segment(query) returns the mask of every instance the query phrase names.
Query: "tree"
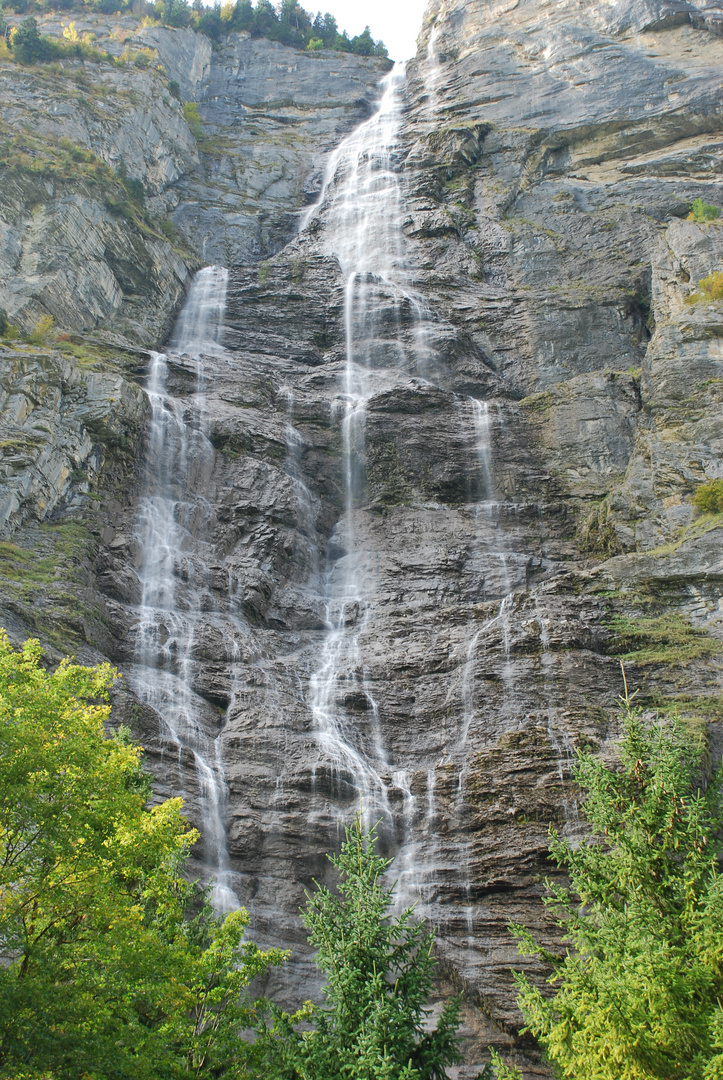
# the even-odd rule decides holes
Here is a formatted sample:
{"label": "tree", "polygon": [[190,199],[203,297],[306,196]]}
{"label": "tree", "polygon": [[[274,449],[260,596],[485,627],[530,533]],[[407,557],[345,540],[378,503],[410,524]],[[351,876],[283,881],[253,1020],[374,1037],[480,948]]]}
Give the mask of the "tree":
{"label": "tree", "polygon": [[[723,881],[719,860],[723,825],[722,772],[705,782],[705,746],[680,720],[647,722],[626,696],[623,705],[624,734],[619,750],[620,763],[613,768],[590,753],[579,753],[575,776],[585,794],[583,813],[592,830],[579,847],[551,832],[552,857],[569,875],[570,887],[548,884],[547,904],[555,911],[566,948],[560,955],[545,951],[524,927],[514,928],[523,954],[538,956],[552,968],[548,981],[555,991],[549,997],[520,973],[515,976],[520,991],[519,1002],[527,1027],[541,1043],[558,1076],[580,1080],[719,1080],[723,1075]],[[514,1076],[497,1060],[499,1078]]]}
{"label": "tree", "polygon": [[106,664],[90,669],[63,661],[52,674],[45,669],[40,644],[29,640],[17,653],[0,630],[0,1077],[50,1077],[54,1080],[132,1080],[155,1080],[219,1074],[242,1078],[254,1052],[237,1034],[254,1019],[254,1005],[241,996],[252,977],[284,958],[280,952],[262,953],[243,937],[248,917],[244,911],[232,912],[223,923],[213,917],[201,891],[182,877],[183,863],[197,835],[182,818],[180,799],[172,799],[146,810],[150,782],[140,766],[140,751],[123,731],[108,739],[102,727],[110,712],[105,700],[116,673]]}
{"label": "tree", "polygon": [[12,49],[15,57],[20,63],[30,64],[51,59],[56,54],[52,44],[46,37],[39,34],[36,19],[28,16],[14,32],[11,38]]}
{"label": "tree", "polygon": [[[434,935],[413,919],[411,907],[396,919],[390,915],[394,892],[383,885],[383,876],[391,861],[376,855],[376,830],[365,830],[359,814],[348,830],[339,856],[329,856],[340,875],[336,894],[319,885],[302,915],[311,943],[318,949],[316,962],[326,978],[324,1007],[308,1006],[294,1017],[276,1013],[276,1074],[288,1080],[436,1080],[446,1077],[446,1065],[460,1061],[456,1032],[459,1025],[459,999],[445,1003],[435,1029],[428,1030],[426,1003],[431,990],[435,961],[432,954]],[[300,1019],[312,1024],[312,1030],[299,1033],[293,1024]]]}

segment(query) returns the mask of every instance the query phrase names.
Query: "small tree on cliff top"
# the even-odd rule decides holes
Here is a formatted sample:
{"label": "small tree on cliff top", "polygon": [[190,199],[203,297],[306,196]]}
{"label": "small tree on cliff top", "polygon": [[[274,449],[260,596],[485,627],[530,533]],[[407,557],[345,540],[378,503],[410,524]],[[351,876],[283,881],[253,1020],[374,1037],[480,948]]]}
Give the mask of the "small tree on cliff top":
{"label": "small tree on cliff top", "polygon": [[[719,857],[723,827],[722,772],[705,782],[705,746],[680,721],[647,723],[627,697],[623,703],[624,736],[620,745],[620,766],[612,768],[590,753],[579,753],[575,778],[586,793],[583,810],[592,832],[579,847],[551,832],[551,850],[554,860],[569,873],[570,888],[548,883],[548,903],[557,914],[567,947],[560,956],[546,952],[523,926],[514,928],[522,954],[538,956],[551,967],[552,996],[544,993],[520,973],[515,976],[520,992],[518,1000],[529,1031],[539,1039],[558,1077],[573,1080],[720,1080],[723,1076],[723,885]],[[517,1075],[496,1059],[498,1080]]]}
{"label": "small tree on cliff top", "polygon": [[[430,1012],[425,1006],[431,990],[435,961],[432,955],[434,936],[413,918],[413,909],[406,909],[398,919],[390,916],[394,890],[384,886],[382,876],[391,862],[376,854],[376,830],[366,830],[358,814],[346,837],[339,856],[328,856],[340,874],[336,894],[319,885],[302,915],[312,944],[318,949],[316,963],[326,977],[324,1008],[309,1006],[295,1017],[277,1015],[278,1074],[288,1080],[440,1080],[446,1076],[446,1066],[461,1060],[458,1048],[459,1000],[446,1003],[433,1031],[425,1024]],[[292,1023],[301,1018],[311,1022],[312,1030],[298,1033]]]}

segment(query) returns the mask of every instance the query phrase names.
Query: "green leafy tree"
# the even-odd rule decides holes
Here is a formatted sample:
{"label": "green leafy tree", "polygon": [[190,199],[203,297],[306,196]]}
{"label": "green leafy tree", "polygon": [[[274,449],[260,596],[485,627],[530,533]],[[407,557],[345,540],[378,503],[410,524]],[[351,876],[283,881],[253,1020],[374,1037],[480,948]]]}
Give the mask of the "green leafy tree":
{"label": "green leafy tree", "polygon": [[[589,753],[579,753],[575,777],[585,793],[583,812],[592,830],[585,841],[576,846],[552,831],[551,850],[554,860],[569,873],[569,888],[549,883],[547,903],[556,912],[566,947],[561,955],[544,950],[524,927],[515,927],[522,953],[539,957],[551,967],[551,995],[532,985],[522,973],[515,976],[520,991],[519,1002],[528,1029],[540,1041],[558,1076],[578,1080],[719,1080],[723,1075],[723,884],[719,861],[723,823],[722,777],[719,771],[705,784],[705,745],[678,721],[645,723],[641,710],[624,699],[624,734],[615,768]],[[497,1060],[498,1078],[517,1075]]]}
{"label": "green leafy tree", "polygon": [[[323,1008],[309,1005],[293,1017],[276,1013],[276,1054],[271,1053],[277,1075],[289,1080],[436,1080],[446,1077],[446,1066],[461,1060],[458,1048],[459,999],[445,1003],[435,1029],[428,1029],[428,1003],[435,963],[432,953],[434,938],[407,908],[397,919],[390,914],[394,892],[383,884],[383,876],[391,862],[375,853],[376,829],[365,830],[359,815],[348,830],[339,856],[329,856],[340,875],[336,893],[318,885],[302,916],[312,944],[318,949],[316,963],[326,977]],[[303,1019],[312,1029],[299,1033],[294,1024]]]}
{"label": "green leafy tree", "polygon": [[88,669],[65,661],[52,673],[45,668],[40,644],[31,640],[15,652],[3,630],[0,634],[0,1078],[49,1077],[53,1080],[161,1080],[208,1075],[246,1076],[253,1059],[253,1048],[238,1039],[239,1030],[254,1021],[254,1005],[242,995],[251,978],[283,959],[281,952],[262,953],[243,937],[248,915],[238,910],[221,922],[213,917],[199,889],[182,878],[183,863],[197,835],[183,820],[179,798],[146,809],[150,782],[140,766],[140,752],[124,731],[108,739],[103,728],[109,712],[105,699],[116,673],[106,665]]}
{"label": "green leafy tree", "polygon": [[697,198],[692,202],[687,219],[699,223],[704,223],[715,220],[719,217],[720,210],[716,206],[705,203],[702,198]]}
{"label": "green leafy tree", "polygon": [[723,478],[716,478],[705,483],[699,486],[694,494],[692,501],[698,510],[716,513],[723,513]]}

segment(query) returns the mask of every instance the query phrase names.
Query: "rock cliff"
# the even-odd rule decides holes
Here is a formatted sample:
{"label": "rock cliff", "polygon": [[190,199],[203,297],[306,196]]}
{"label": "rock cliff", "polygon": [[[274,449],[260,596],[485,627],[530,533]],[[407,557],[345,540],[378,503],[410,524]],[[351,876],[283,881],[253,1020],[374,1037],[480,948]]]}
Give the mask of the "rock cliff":
{"label": "rock cliff", "polygon": [[[575,745],[611,749],[621,653],[646,704],[707,718],[714,751],[723,717],[721,518],[695,511],[690,497],[703,480],[721,475],[722,302],[687,303],[706,274],[723,269],[723,225],[685,220],[694,198],[721,207],[721,11],[679,0],[621,3],[447,0],[431,4],[403,86],[387,165],[399,207],[393,272],[404,266],[404,289],[367,273],[364,393],[349,386],[350,275],[338,240],[343,198],[333,184],[297,237],[298,212],[317,198],[330,152],[375,107],[382,62],[332,54],[306,55],[266,41],[234,36],[217,49],[191,32],[94,21],[99,47],[154,49],[147,68],[62,63],[57,70],[0,65],[13,156],[3,168],[0,305],[28,332],[47,313],[63,333],[54,345],[7,343],[2,350],[2,616],[16,637],[32,630],[57,651],[111,657],[124,673],[115,709],[145,741],[161,794],[183,790],[192,816],[203,823],[208,795],[188,744],[171,754],[168,724],[134,683],[148,561],[139,524],[143,497],[157,490],[144,348],[162,346],[193,269],[210,261],[228,266],[222,346],[197,363],[171,349],[163,393],[203,450],[174,497],[184,508],[184,546],[174,566],[176,613],[195,611],[182,672],[201,737],[213,747],[223,785],[229,883],[252,914],[257,939],[292,945],[296,956],[277,991],[291,1000],[306,996],[309,966],[297,909],[362,792],[379,815],[402,895],[438,927],[442,995],[464,991],[467,1059],[458,1076],[475,1076],[488,1042],[514,1049],[528,1076],[546,1075],[533,1047],[520,1039],[509,968],[520,961],[506,927],[513,919],[553,934],[540,903],[549,822],[573,832],[580,827],[568,769]],[[166,79],[197,105],[202,127],[194,137]],[[129,177],[145,184],[146,206],[129,203],[120,158]],[[180,679],[180,658],[170,650],[164,671]],[[349,400],[363,403],[363,428],[355,423]],[[65,166],[83,150],[81,176]]]}

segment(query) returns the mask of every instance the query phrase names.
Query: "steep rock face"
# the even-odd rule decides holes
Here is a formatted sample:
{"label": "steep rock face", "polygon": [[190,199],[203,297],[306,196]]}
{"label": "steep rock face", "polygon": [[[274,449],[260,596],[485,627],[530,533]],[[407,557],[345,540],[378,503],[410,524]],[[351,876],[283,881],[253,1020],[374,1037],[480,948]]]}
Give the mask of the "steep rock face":
{"label": "steep rock face", "polygon": [[0,525],[2,568],[0,619],[11,635],[40,637],[56,656],[76,650],[89,661],[113,649],[107,606],[96,581],[103,561],[97,563],[101,538],[108,545],[116,538],[110,522],[123,505],[129,506],[137,492],[133,476],[148,411],[146,397],[131,377],[143,354],[127,354],[123,364],[113,351],[66,345],[63,353],[51,348],[16,343],[0,347]]}
{"label": "steep rock face", "polygon": [[141,180],[149,196],[155,196],[199,159],[179,104],[166,90],[157,72],[93,64],[92,78],[82,62],[65,62],[54,70],[45,65],[27,68],[3,61],[0,70],[4,103],[3,134],[7,140],[0,200],[0,302],[14,323],[30,331],[42,317],[52,316],[58,328],[82,333],[112,324],[113,331],[141,344],[151,344],[168,331],[170,314],[182,295],[194,257],[171,244],[158,223],[146,218],[140,206],[129,199],[115,172],[124,164],[131,178]]}
{"label": "steep rock face", "polygon": [[[76,35],[92,37],[92,47],[115,58],[115,63],[68,60],[30,67],[0,62],[0,89],[5,104],[1,131],[7,145],[0,167],[0,305],[20,327],[30,331],[43,316],[51,315],[57,327],[79,333],[102,329],[131,342],[152,346],[165,339],[192,270],[202,262],[252,262],[275,250],[293,234],[299,208],[309,199],[304,187],[316,163],[368,110],[386,61],[324,52],[311,55],[265,40],[234,34],[214,52],[208,39],[194,31],[142,26],[137,18],[91,15],[73,22]],[[198,102],[202,125],[193,136],[180,103],[168,90],[168,81],[175,79],[185,97]],[[70,19],[51,14],[40,20],[40,31],[61,37]],[[144,210],[137,192],[123,184],[123,174],[143,184]]]}
{"label": "steep rock face", "polygon": [[[425,368],[389,362],[383,339],[365,414],[362,486],[350,506],[345,465],[345,290],[329,213],[322,207],[303,234],[283,247],[295,212],[318,184],[324,154],[372,99],[373,65],[350,58],[306,57],[267,43],[233,38],[211,57],[186,31],[145,30],[172,78],[184,72],[204,123],[199,171],[178,177],[161,197],[197,246],[231,262],[223,352],[206,357],[201,383],[187,357],[171,358],[167,390],[192,429],[203,428],[213,450],[185,494],[198,505],[177,570],[180,605],[200,578],[205,588],[187,663],[201,727],[218,746],[228,790],[228,851],[234,888],[252,913],[256,937],[295,948],[281,993],[290,1002],[308,996],[311,970],[297,913],[306,886],[327,873],[324,857],[358,803],[360,776],[324,748],[318,717],[326,709],[341,717],[376,776],[368,785],[404,900],[420,899],[420,911],[438,927],[442,995],[463,989],[467,1061],[459,1077],[475,1076],[490,1041],[515,1050],[528,1075],[545,1075],[533,1048],[519,1042],[510,965],[521,965],[506,925],[518,920],[553,935],[540,903],[550,820],[573,833],[580,827],[568,767],[575,744],[609,749],[620,679],[612,653],[632,652],[629,677],[651,703],[721,716],[720,519],[694,516],[690,498],[697,482],[720,473],[720,304],[684,304],[700,277],[721,267],[723,226],[681,221],[696,196],[719,205],[722,49],[714,10],[678,2],[628,5],[450,2],[431,7],[406,85],[403,123],[391,164],[401,178],[404,240],[411,295],[425,305]],[[130,475],[109,439],[102,454],[111,471],[73,505],[72,475],[61,499],[53,496],[41,446],[8,476],[18,548],[40,534],[44,506],[55,508],[51,528],[86,519],[93,546],[84,586],[103,618],[86,620],[86,639],[127,672],[115,709],[144,738],[162,793],[184,792],[192,818],[204,825],[204,791],[189,749],[171,754],[164,721],[132,694],[144,553],[138,547],[138,494],[154,482],[141,468]],[[62,425],[64,391],[53,390],[51,434],[74,470],[91,456],[84,411]],[[335,639],[327,609],[351,556],[360,554],[364,592]],[[24,579],[5,591],[15,632],[33,626],[26,596],[54,596]],[[406,359],[420,346],[413,299],[388,318]],[[12,400],[31,360],[13,356]],[[136,393],[121,390],[122,416],[139,416]],[[31,364],[61,370],[62,362],[37,356]],[[333,662],[349,677],[328,680]],[[345,86],[340,105],[328,84]]]}
{"label": "steep rock face", "polygon": [[[318,183],[319,162],[369,110],[378,93],[377,84],[388,62],[326,51],[307,53],[266,40],[235,33],[214,50],[207,65],[194,59],[189,71],[199,73],[189,88],[202,116],[201,169],[176,186],[173,218],[201,254],[204,262],[228,265],[257,262],[278,250],[296,229],[300,211]],[[170,77],[190,83],[187,50],[178,48],[177,38],[201,37],[191,32],[149,28],[142,37],[156,47]]]}

